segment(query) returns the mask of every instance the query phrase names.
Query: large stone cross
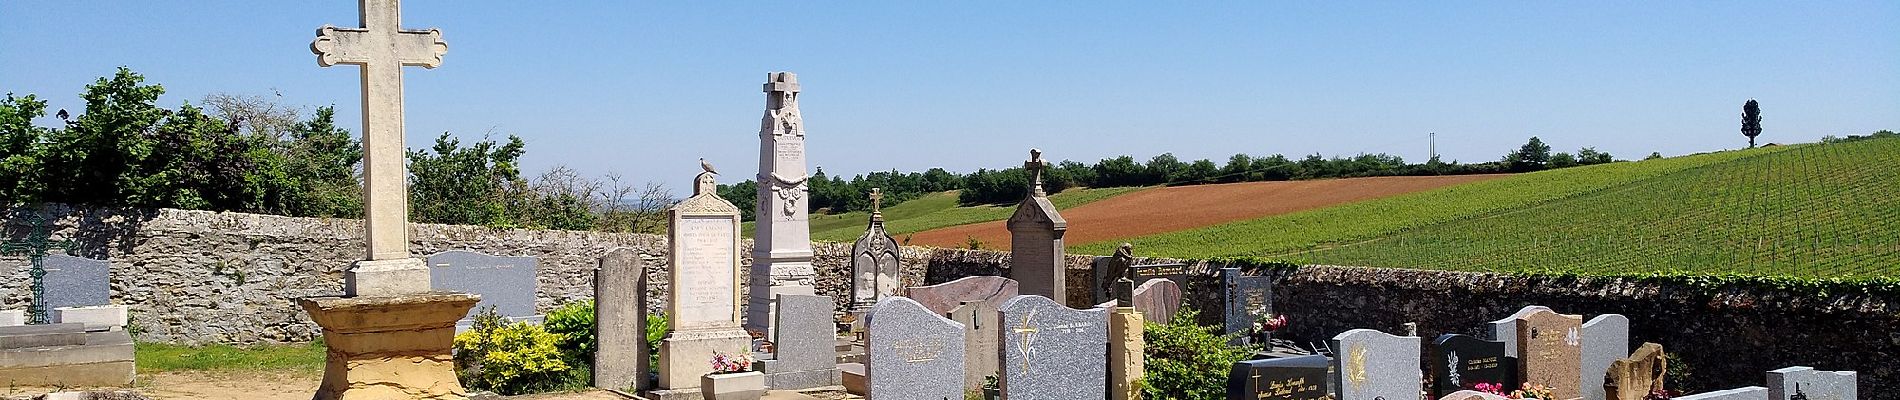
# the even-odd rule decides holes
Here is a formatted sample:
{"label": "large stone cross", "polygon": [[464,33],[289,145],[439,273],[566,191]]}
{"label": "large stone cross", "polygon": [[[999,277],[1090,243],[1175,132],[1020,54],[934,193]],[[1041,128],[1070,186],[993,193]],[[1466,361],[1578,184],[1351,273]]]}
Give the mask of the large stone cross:
{"label": "large stone cross", "polygon": [[363,135],[365,151],[364,172],[367,260],[392,260],[409,258],[406,224],[408,212],[405,165],[402,66],[438,67],[447,48],[439,30],[400,30],[399,0],[359,0],[360,28],[342,28],[326,25],[318,29],[318,37],[310,44],[320,66],[327,67],[339,64],[361,65]]}
{"label": "large stone cross", "polygon": [[1041,151],[1038,149],[1030,149],[1031,159],[1025,162],[1024,167],[1032,176],[1032,196],[1040,196],[1045,195],[1042,179],[1043,175],[1043,170],[1048,167],[1049,163],[1045,160],[1041,159]]}

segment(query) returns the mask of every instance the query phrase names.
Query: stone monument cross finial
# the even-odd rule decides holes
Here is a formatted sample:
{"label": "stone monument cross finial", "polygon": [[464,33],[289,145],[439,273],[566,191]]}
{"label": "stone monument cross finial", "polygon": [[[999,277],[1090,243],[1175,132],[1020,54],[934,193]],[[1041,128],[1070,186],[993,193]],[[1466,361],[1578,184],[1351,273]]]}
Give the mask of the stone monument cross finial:
{"label": "stone monument cross finial", "polygon": [[869,197],[873,202],[873,214],[876,215],[881,213],[881,200],[884,196],[881,192],[881,188],[873,187],[869,196]]}
{"label": "stone monument cross finial", "polygon": [[1041,160],[1041,150],[1032,148],[1030,151],[1031,157],[1024,165],[1025,169],[1032,174],[1032,196],[1042,196],[1046,194],[1043,188],[1043,170],[1050,164],[1045,160]]}
{"label": "stone monument cross finial", "polygon": [[359,0],[360,28],[342,28],[326,25],[318,29],[318,37],[309,45],[322,67],[344,64],[361,65],[363,115],[364,171],[367,260],[388,260],[409,258],[406,222],[408,213],[403,118],[403,92],[401,66],[438,67],[447,48],[439,30],[400,30],[400,0]]}

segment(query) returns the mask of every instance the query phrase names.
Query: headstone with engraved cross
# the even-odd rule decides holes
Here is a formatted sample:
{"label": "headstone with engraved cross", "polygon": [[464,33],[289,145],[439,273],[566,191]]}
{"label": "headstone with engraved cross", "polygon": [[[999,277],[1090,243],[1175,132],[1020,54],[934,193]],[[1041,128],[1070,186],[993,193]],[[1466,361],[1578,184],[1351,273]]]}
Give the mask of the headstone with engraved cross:
{"label": "headstone with engraved cross", "polygon": [[851,311],[858,313],[866,312],[880,300],[886,297],[896,295],[902,286],[901,279],[901,254],[897,243],[884,229],[881,208],[882,191],[878,188],[873,188],[870,195],[873,202],[873,209],[866,232],[853,245],[851,262],[852,284]]}
{"label": "headstone with engraved cross", "polygon": [[400,30],[399,0],[360,0],[360,28],[343,28],[326,25],[318,29],[318,37],[310,46],[323,68],[340,64],[359,65],[361,70],[364,159],[363,166],[365,204],[366,258],[353,266],[345,275],[345,290],[351,295],[366,296],[395,295],[430,291],[429,271],[423,261],[410,256],[406,227],[408,211],[405,164],[402,66],[434,68],[440,65],[447,48],[439,30]]}
{"label": "headstone with engraved cross", "polygon": [[1047,197],[1042,185],[1043,170],[1048,167],[1048,161],[1041,159],[1041,150],[1031,149],[1031,157],[1023,166],[1032,176],[1030,194],[1024,198],[1005,225],[1011,233],[1011,262],[1009,277],[1019,282],[1021,294],[1043,296],[1062,303],[1068,302],[1065,290],[1066,261],[1063,237],[1067,228],[1067,223]]}

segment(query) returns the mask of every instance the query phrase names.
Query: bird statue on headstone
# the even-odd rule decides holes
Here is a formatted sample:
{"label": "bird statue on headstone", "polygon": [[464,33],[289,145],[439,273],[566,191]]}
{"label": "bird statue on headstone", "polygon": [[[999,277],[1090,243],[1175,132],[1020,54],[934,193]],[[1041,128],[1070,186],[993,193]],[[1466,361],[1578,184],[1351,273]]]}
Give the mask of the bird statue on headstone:
{"label": "bird statue on headstone", "polygon": [[718,173],[712,165],[703,158],[699,158],[700,165],[704,171],[709,173],[718,174]]}

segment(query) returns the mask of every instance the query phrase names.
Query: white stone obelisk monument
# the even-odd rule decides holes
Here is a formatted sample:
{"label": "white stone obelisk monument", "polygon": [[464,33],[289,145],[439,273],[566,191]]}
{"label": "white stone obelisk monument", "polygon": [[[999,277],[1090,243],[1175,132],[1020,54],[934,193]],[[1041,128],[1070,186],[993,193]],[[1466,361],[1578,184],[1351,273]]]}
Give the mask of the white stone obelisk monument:
{"label": "white stone obelisk monument", "polygon": [[431,291],[430,275],[425,263],[408,252],[402,74],[402,66],[438,67],[447,49],[439,30],[413,31],[400,29],[399,0],[360,0],[360,28],[321,27],[311,47],[322,67],[344,64],[361,66],[363,120],[366,257],[344,272],[345,296],[304,298],[297,301],[321,327],[329,350],[324,377],[314,399],[467,399],[466,392],[457,379],[451,354],[454,326],[480,298],[472,294]]}
{"label": "white stone obelisk monument", "polygon": [[782,294],[814,295],[815,270],[811,264],[813,254],[810,244],[808,209],[809,205],[805,153],[805,131],[797,100],[800,90],[795,74],[788,72],[769,73],[763,89],[766,94],[766,110],[760,132],[760,165],[757,180],[758,190],[752,267],[750,271],[746,329],[765,335],[768,340],[777,340],[773,326],[776,296]]}

